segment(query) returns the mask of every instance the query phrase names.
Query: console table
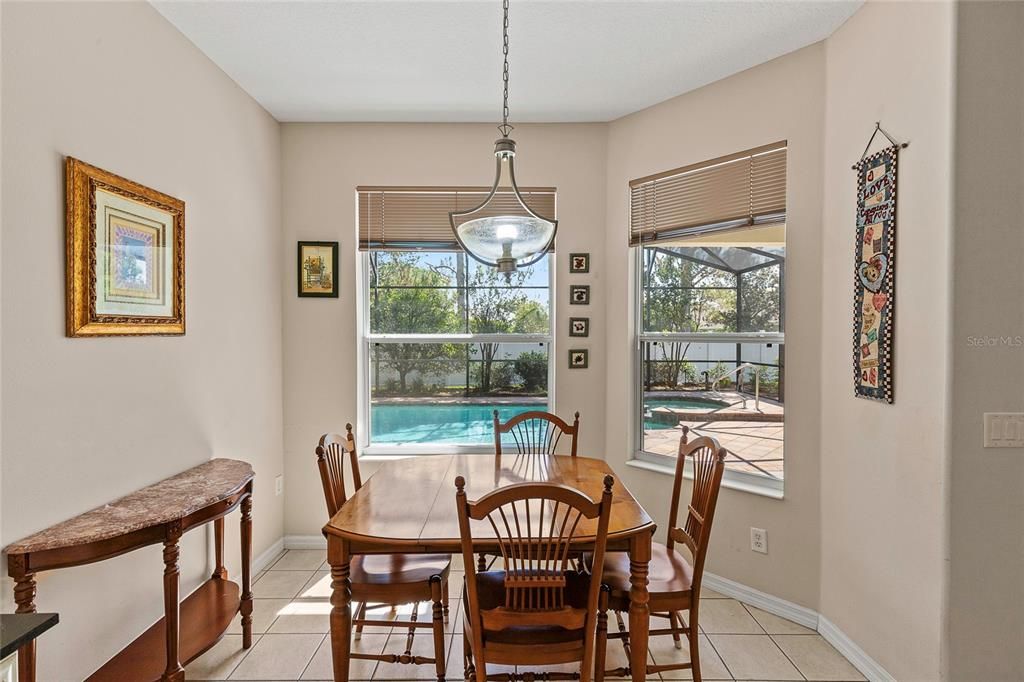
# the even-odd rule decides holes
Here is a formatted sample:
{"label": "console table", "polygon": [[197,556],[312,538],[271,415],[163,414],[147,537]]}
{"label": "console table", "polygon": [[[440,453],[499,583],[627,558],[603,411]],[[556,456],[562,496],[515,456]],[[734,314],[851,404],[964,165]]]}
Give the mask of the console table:
{"label": "console table", "polygon": [[[217,643],[236,613],[241,613],[244,649],[252,644],[252,597],[250,580],[252,484],[254,473],[249,463],[228,459],[215,459],[39,532],[6,547],[9,575],[15,580],[16,613],[35,613],[36,573],[102,561],[152,544],[163,543],[163,591],[165,616],[93,674],[88,680],[153,680],[179,682],[184,680],[183,666]],[[213,521],[215,532],[215,570],[209,579],[181,603],[179,599],[179,539],[185,531]],[[229,580],[224,563],[224,516],[241,506],[241,586]],[[35,643],[29,643],[19,650],[19,679],[23,682],[35,682]]]}

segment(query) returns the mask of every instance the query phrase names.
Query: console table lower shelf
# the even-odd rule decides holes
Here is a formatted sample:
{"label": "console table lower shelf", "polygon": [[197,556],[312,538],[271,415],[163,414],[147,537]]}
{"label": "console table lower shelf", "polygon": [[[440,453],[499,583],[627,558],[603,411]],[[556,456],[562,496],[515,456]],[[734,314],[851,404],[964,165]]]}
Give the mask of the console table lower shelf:
{"label": "console table lower shelf", "polygon": [[[218,642],[240,608],[240,589],[238,583],[216,577],[210,579],[182,601],[180,606],[179,627],[179,657],[181,665],[186,665]],[[88,678],[87,682],[122,682],[129,679],[148,680],[160,680],[166,665],[165,647],[166,637],[166,618],[160,620]]]}
{"label": "console table lower shelf", "polygon": [[[36,573],[97,562],[154,544],[163,544],[163,585],[164,617],[87,678],[91,681],[184,682],[184,666],[214,645],[223,635],[235,614],[241,614],[242,646],[247,649],[252,645],[252,598],[250,578],[252,527],[251,513],[254,472],[248,463],[229,459],[215,459],[6,546],[9,574],[13,579],[17,613],[35,613]],[[179,600],[179,540],[186,531],[213,522],[215,541],[215,568],[211,577],[183,601]],[[229,580],[224,563],[224,517],[238,507],[241,511],[241,586]],[[19,682],[36,682],[36,643],[28,643],[18,651]]]}

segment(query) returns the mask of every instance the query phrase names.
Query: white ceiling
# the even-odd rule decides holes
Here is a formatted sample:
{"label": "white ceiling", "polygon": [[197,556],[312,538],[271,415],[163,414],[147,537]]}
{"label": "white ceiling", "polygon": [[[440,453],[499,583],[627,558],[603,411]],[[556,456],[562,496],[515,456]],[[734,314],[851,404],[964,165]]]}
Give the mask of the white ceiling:
{"label": "white ceiling", "polygon": [[[494,121],[501,116],[501,4],[499,0],[277,1],[150,0],[160,12],[280,121]],[[828,36],[861,6],[862,0],[765,0],[733,1],[511,0],[510,30],[511,74],[510,102],[512,122],[609,121],[813,43]]]}

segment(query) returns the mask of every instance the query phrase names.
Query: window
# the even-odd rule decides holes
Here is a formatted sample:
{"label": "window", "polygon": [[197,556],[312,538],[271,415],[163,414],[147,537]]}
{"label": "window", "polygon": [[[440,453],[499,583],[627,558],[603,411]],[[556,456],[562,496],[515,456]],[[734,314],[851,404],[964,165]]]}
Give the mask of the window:
{"label": "window", "polygon": [[393,248],[385,249],[365,248],[362,257],[362,284],[363,308],[361,337],[364,361],[360,391],[361,438],[371,449],[436,452],[450,450],[484,451],[493,449],[492,413],[496,408],[502,421],[524,411],[549,409],[552,331],[550,255],[506,279],[494,269],[478,263],[461,251],[445,249],[407,250]]}
{"label": "window", "polygon": [[[646,185],[641,192],[633,186],[631,229],[636,247],[637,301],[635,450],[639,459],[668,463],[676,458],[681,426],[689,427],[692,434],[714,436],[727,450],[726,479],[781,491],[785,472],[783,455],[785,364],[784,308],[785,248],[785,145],[768,150],[756,150],[681,171],[635,182]],[[753,168],[765,166],[765,161],[755,162],[760,154],[778,154],[781,149],[781,197],[763,204],[770,209],[757,214],[748,200],[749,216],[742,217],[743,198],[729,199],[729,191],[756,193]],[[666,180],[673,182],[684,203],[669,203],[676,217],[703,214],[703,222],[680,226],[666,210],[651,209],[652,197],[668,194],[652,184]],[[713,207],[690,211],[685,201],[696,192],[685,187],[688,181],[700,182],[700,190],[731,207],[730,215],[715,215]],[[732,162],[745,167],[728,169],[717,178],[706,169],[721,170]],[[716,195],[716,181],[730,179]],[[636,209],[640,198],[648,203],[643,212]],[[691,172],[701,177],[686,180]]]}

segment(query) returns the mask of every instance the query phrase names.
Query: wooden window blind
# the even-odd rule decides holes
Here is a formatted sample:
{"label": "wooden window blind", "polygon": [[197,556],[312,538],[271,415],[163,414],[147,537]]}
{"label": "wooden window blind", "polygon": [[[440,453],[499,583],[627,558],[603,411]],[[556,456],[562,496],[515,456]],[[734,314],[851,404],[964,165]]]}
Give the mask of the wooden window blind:
{"label": "wooden window blind", "polygon": [[[448,215],[450,211],[470,209],[480,204],[490,191],[490,187],[358,187],[359,250],[424,250],[457,251],[462,250],[454,237]],[[556,191],[553,187],[519,188],[522,196],[531,209],[546,217],[555,218]],[[527,215],[510,190],[504,191],[499,190],[487,211],[474,214],[474,218],[489,215]]]}
{"label": "wooden window blind", "polygon": [[630,181],[630,246],[728,229],[785,222],[787,142],[783,141]]}

